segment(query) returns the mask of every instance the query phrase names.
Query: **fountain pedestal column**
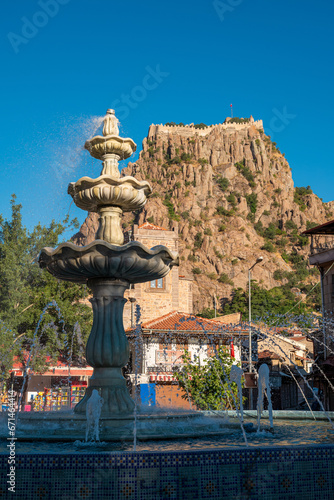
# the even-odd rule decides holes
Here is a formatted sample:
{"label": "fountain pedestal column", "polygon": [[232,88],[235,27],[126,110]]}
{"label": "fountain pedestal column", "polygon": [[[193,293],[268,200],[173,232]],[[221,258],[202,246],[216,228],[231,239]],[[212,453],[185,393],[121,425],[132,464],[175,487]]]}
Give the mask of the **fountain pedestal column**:
{"label": "fountain pedestal column", "polygon": [[127,363],[129,359],[129,346],[123,324],[123,311],[125,302],[124,293],[130,284],[125,280],[103,278],[89,279],[87,284],[93,293],[92,303],[93,309],[93,324],[86,348],[86,357],[88,364],[94,368],[93,374],[89,381],[85,396],[76,406],[74,412],[79,413],[85,413],[87,402],[91,395],[93,390],[97,389],[104,402],[102,409],[102,415],[119,414],[127,414],[133,411],[134,403],[130,396],[121,370]]}
{"label": "fountain pedestal column", "polygon": [[96,235],[97,239],[103,240],[115,245],[122,245],[124,242],[124,237],[121,226],[122,210],[121,208],[114,206],[106,206],[99,209],[99,227]]}

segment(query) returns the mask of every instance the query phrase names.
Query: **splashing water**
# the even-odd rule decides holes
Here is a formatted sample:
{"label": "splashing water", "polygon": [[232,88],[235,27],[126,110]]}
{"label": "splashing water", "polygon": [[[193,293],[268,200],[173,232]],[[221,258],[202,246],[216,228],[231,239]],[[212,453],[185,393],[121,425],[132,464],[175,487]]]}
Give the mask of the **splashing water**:
{"label": "splashing water", "polygon": [[87,163],[86,154],[84,157],[84,146],[86,139],[93,136],[102,125],[104,118],[103,116],[94,116],[89,118],[75,119],[70,123],[66,122],[63,127],[60,137],[50,143],[50,139],[48,146],[48,157],[50,160],[50,168],[54,173],[57,179],[58,183],[55,187],[55,192],[68,184],[68,177],[74,173],[83,162]]}
{"label": "splashing water", "polygon": [[242,382],[241,382],[243,374],[244,373],[242,369],[236,365],[231,366],[230,377],[231,382],[235,382],[237,384],[238,390],[239,402],[240,406],[241,420],[243,423],[244,419],[243,409],[242,392]]}
{"label": "splashing water", "polygon": [[104,403],[104,399],[101,397],[96,389],[93,389],[91,397],[88,400],[86,408],[86,435],[85,439],[88,443],[90,433],[91,435],[91,440],[99,442],[100,441],[99,436],[99,422],[101,414],[102,407]]}
{"label": "splashing water", "polygon": [[257,411],[257,415],[258,433],[260,430],[260,421],[263,408],[264,393],[266,392],[268,402],[268,406],[270,426],[271,430],[273,427],[273,413],[271,397],[269,375],[269,368],[267,364],[262,364],[258,371],[258,388]]}

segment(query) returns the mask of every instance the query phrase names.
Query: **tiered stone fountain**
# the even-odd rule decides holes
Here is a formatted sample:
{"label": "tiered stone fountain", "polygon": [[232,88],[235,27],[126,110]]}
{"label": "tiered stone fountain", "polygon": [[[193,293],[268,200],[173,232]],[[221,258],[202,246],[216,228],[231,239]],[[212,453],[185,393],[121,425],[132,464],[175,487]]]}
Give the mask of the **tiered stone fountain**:
{"label": "tiered stone fountain", "polygon": [[131,284],[150,281],[161,278],[167,275],[173,265],[178,265],[178,256],[165,247],[160,245],[150,249],[138,242],[133,241],[123,245],[124,238],[121,226],[122,212],[136,210],[142,208],[153,191],[147,181],[139,181],[129,176],[121,178],[118,166],[119,160],[128,158],[136,149],[136,144],[129,138],[120,138],[114,111],[109,109],[104,121],[103,136],[96,136],[86,142],[85,147],[94,158],[102,160],[103,164],[101,175],[95,179],[84,177],[69,185],[68,191],[78,208],[99,214],[99,225],[95,241],[83,248],[70,243],[61,244],[57,249],[44,248],[39,255],[39,264],[57,278],[77,283],[87,283],[93,294],[91,301],[93,306],[93,325],[87,345],[86,352],[87,363],[95,369],[85,395],[75,408],[75,413],[85,413],[87,402],[93,390],[97,389],[104,402],[102,409],[102,416],[128,415],[133,411],[134,403],[128,392],[122,370],[129,360],[129,348],[123,325],[124,292]]}
{"label": "tiered stone fountain", "polygon": [[[76,406],[74,412],[20,412],[16,429],[16,437],[22,440],[67,440],[84,439],[86,431],[86,407],[95,389],[94,398],[103,398],[100,423],[101,427],[100,438],[105,441],[133,440],[135,435],[138,439],[174,438],[213,435],[231,432],[222,418],[199,412],[172,412],[154,411],[140,407],[134,412],[135,404],[128,391],[122,370],[129,360],[129,347],[123,324],[124,292],[132,284],[146,282],[165,277],[173,266],[178,264],[178,256],[164,246],[159,245],[149,250],[141,243],[134,241],[125,244],[121,226],[122,212],[141,209],[152,192],[150,185],[145,181],[139,181],[129,176],[121,178],[118,167],[119,160],[128,158],[137,148],[132,139],[120,137],[114,110],[108,110],[104,121],[103,136],[96,136],[86,142],[85,147],[93,157],[104,161],[101,175],[95,179],[84,177],[69,185],[68,191],[79,208],[99,214],[99,225],[95,241],[86,246],[81,247],[69,242],[62,244],[55,249],[45,247],[39,255],[39,265],[59,279],[88,285],[92,292],[93,324],[86,348],[86,360],[95,369],[84,397]],[[0,429],[0,437],[6,436],[8,424],[4,420]]]}

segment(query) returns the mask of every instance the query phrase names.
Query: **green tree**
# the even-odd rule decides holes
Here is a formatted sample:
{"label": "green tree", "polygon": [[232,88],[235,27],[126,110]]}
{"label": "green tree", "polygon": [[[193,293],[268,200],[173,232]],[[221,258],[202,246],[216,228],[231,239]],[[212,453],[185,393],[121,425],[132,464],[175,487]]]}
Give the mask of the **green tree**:
{"label": "green tree", "polygon": [[196,315],[203,318],[211,319],[215,317],[215,311],[214,309],[206,308],[201,311],[201,312]]}
{"label": "green tree", "polygon": [[45,365],[47,355],[54,359],[59,357],[65,360],[82,358],[82,347],[88,336],[92,318],[91,308],[79,301],[87,295],[86,287],[58,280],[47,272],[40,269],[37,262],[40,250],[44,247],[55,247],[66,230],[79,226],[76,220],[70,221],[66,218],[61,224],[53,221],[47,227],[37,224],[31,232],[22,225],[21,205],[16,203],[16,198],[13,194],[11,201],[11,217],[8,221],[0,215],[0,317],[3,327],[1,332],[4,346],[9,335],[3,331],[11,331],[12,344],[11,355],[18,354],[24,366],[29,358],[26,353],[33,353],[29,366],[34,370],[42,370]]}
{"label": "green tree", "polygon": [[237,385],[233,382],[228,385],[228,380],[232,366],[234,361],[224,348],[219,348],[215,356],[209,357],[206,363],[201,366],[197,357],[193,363],[187,350],[182,357],[184,363],[182,368],[174,372],[174,376],[178,381],[179,385],[184,389],[185,393],[182,397],[187,400],[189,395],[190,400],[201,410],[218,410],[233,409],[235,406],[233,400],[232,391],[236,402],[238,401],[237,390]]}

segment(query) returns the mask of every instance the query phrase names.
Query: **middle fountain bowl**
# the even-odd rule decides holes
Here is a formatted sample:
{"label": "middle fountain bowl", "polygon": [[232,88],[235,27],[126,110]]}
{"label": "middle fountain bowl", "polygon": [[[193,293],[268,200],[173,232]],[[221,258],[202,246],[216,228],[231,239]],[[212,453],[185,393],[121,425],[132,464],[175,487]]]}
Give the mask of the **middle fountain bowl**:
{"label": "middle fountain bowl", "polygon": [[45,268],[54,276],[59,279],[85,284],[91,279],[96,278],[123,279],[130,284],[145,282],[165,277],[173,266],[179,264],[178,255],[172,252],[166,247],[159,245],[149,249],[139,242],[134,241],[121,246],[113,245],[101,240],[96,240],[86,246],[81,247],[71,243],[65,243],[54,249],[46,247],[42,250],[39,257],[39,266]]}

